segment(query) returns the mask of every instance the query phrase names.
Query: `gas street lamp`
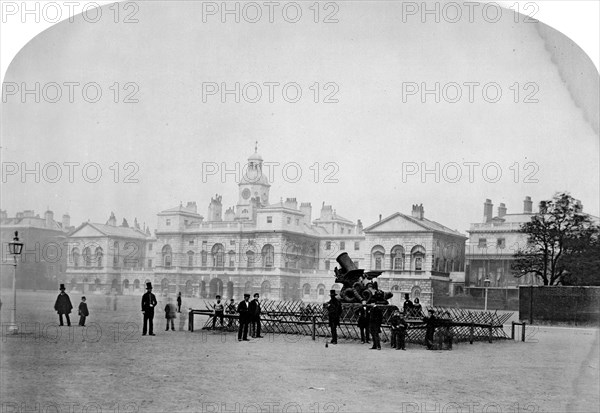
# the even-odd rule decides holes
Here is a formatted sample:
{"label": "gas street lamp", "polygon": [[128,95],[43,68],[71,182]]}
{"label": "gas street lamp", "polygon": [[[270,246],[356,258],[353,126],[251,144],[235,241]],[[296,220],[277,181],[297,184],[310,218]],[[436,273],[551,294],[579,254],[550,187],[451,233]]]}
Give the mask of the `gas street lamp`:
{"label": "gas street lamp", "polygon": [[484,307],[484,311],[487,311],[488,295],[488,288],[491,282],[492,281],[488,278],[486,278],[485,280],[484,278],[485,296]]}
{"label": "gas street lamp", "polygon": [[24,244],[19,241],[18,235],[18,231],[15,231],[15,235],[13,241],[8,243],[9,249],[9,253],[13,256],[14,260],[13,267],[13,308],[11,314],[11,319],[10,323],[8,327],[8,332],[12,334],[18,334],[18,327],[16,323],[16,308],[17,304],[16,297],[16,282],[17,260],[17,256],[21,255]]}

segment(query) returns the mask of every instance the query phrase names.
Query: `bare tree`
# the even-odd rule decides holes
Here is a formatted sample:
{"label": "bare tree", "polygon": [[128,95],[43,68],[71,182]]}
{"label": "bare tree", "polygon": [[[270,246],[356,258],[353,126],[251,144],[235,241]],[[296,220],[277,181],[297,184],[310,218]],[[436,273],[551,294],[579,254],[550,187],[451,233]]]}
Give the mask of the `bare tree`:
{"label": "bare tree", "polygon": [[[550,200],[540,202],[539,211],[530,221],[521,226],[520,232],[528,235],[528,241],[526,246],[515,253],[512,267],[513,275],[520,278],[530,272],[541,279],[544,285],[572,284],[573,280],[580,279],[582,270],[588,271],[597,267],[600,256],[594,254],[593,249],[597,248],[598,226],[592,223],[589,215],[583,213],[581,202],[567,193],[558,193]],[[582,258],[586,260],[586,265],[582,267]]]}

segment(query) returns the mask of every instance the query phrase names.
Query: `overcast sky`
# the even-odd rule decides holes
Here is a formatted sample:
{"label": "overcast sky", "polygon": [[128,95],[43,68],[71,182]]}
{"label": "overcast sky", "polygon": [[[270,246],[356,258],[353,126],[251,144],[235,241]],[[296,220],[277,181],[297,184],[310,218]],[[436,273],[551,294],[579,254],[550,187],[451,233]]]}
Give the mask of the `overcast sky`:
{"label": "overcast sky", "polygon": [[[493,9],[484,19],[481,9],[455,23],[407,14],[400,2],[341,2],[333,23],[322,22],[334,9],[321,10],[317,24],[309,3],[302,3],[302,16],[297,23],[287,22],[276,8],[273,23],[268,22],[268,8],[258,23],[221,21],[221,14],[203,15],[201,2],[140,2],[134,23],[115,22],[109,9],[96,24],[79,17],[56,25],[36,37],[19,53],[6,72],[2,110],[2,159],[5,171],[15,163],[33,169],[36,162],[62,164],[62,177],[53,183],[56,168],[48,165],[39,183],[29,174],[23,183],[20,174],[4,176],[1,205],[12,216],[17,210],[34,209],[41,214],[48,207],[58,215],[69,212],[75,225],[87,220],[104,223],[113,210],[119,220],[137,218],[155,228],[157,211],[195,200],[203,216],[214,193],[222,194],[225,208],[237,202],[237,186],[234,175],[202,177],[203,165],[233,168],[254,152],[255,141],[264,160],[276,163],[269,200],[291,197],[312,204],[315,219],[322,202],[333,205],[339,215],[368,224],[395,212],[409,213],[413,203],[423,203],[425,216],[464,233],[470,223],[482,220],[484,199],[506,204],[509,213],[522,211],[522,199],[529,194],[536,204],[559,191],[568,191],[583,202],[585,211],[599,216],[598,72],[582,51],[563,35],[540,23],[527,23],[506,9],[495,24]],[[256,82],[264,93],[258,103],[234,102],[234,95],[202,95],[212,82],[232,87]],[[89,103],[82,96],[81,85],[95,81],[103,91],[99,102]],[[283,84],[297,82],[303,93],[298,103],[289,103],[282,94]],[[95,162],[103,171],[98,183],[85,182],[81,166]],[[33,95],[7,94],[7,84],[32,88],[40,82],[40,104]],[[405,94],[414,87],[433,89],[438,82],[441,102],[435,103],[435,95]],[[300,166],[303,176],[294,183],[295,168],[289,166],[286,180],[281,167],[294,162]],[[56,93],[50,82],[61,84],[62,99],[50,104]],[[421,176],[421,168],[434,170],[437,162],[441,174],[437,183],[435,173]],[[76,162],[74,182],[69,182],[67,162]],[[272,102],[265,82],[278,82]],[[66,82],[77,82],[72,104]],[[255,99],[256,88],[248,86],[246,99]],[[124,182],[128,173],[133,172],[137,183]],[[123,102],[132,90],[137,103]],[[471,103],[467,85],[476,83]],[[323,103],[331,92],[338,103]],[[120,173],[115,184],[114,163],[118,162]],[[318,103],[314,103],[316,81],[319,85]],[[114,82],[121,91],[115,104]],[[315,184],[315,162],[321,171]],[[90,167],[87,180],[94,178],[95,170]],[[93,89],[88,89],[87,100],[94,98]],[[294,10],[289,8],[287,18],[294,19]],[[293,87],[285,97],[295,98]],[[463,97],[456,99],[456,85]],[[459,165],[463,177],[455,176]]]}

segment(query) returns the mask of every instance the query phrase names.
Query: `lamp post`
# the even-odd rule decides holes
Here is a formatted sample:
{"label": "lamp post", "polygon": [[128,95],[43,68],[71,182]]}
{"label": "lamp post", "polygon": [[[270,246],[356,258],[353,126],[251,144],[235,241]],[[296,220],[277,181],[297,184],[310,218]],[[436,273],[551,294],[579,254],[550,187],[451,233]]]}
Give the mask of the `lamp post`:
{"label": "lamp post", "polygon": [[12,242],[8,242],[9,248],[9,253],[14,257],[13,270],[13,308],[11,314],[11,321],[8,328],[8,332],[12,334],[18,334],[18,327],[16,323],[16,296],[17,298],[16,289],[16,280],[17,260],[17,256],[21,255],[22,250],[24,245],[22,242],[19,242],[18,231],[15,231],[15,236]]}
{"label": "lamp post", "polygon": [[488,278],[484,279],[485,294],[484,307],[484,311],[487,311],[488,295],[488,288],[491,281],[489,278]]}

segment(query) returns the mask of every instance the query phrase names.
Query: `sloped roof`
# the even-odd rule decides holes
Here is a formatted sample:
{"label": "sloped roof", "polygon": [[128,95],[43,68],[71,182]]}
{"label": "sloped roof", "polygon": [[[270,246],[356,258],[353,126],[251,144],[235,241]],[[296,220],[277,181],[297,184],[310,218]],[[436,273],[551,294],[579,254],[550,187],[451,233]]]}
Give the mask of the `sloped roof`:
{"label": "sloped roof", "polygon": [[315,219],[314,221],[321,222],[325,222],[342,221],[350,224],[354,224],[354,222],[346,218],[341,216],[336,213],[332,213],[332,218],[329,220],[324,220],[320,218]]}
{"label": "sloped roof", "polygon": [[[466,236],[439,223],[428,219],[427,218],[419,219],[409,216],[397,212],[382,220],[364,229],[363,232],[375,232],[378,227],[386,226],[385,224],[395,220],[403,220],[409,224],[404,231],[407,232],[419,231],[419,230],[427,232],[432,231],[443,233],[455,236],[467,237]],[[394,231],[403,232],[403,229],[394,229]]]}
{"label": "sloped roof", "polygon": [[78,227],[69,234],[69,236],[73,236],[79,231],[86,226],[89,226],[104,235],[110,237],[128,238],[143,239],[147,239],[151,238],[142,231],[135,228],[127,227],[117,227],[105,224],[85,222]]}

